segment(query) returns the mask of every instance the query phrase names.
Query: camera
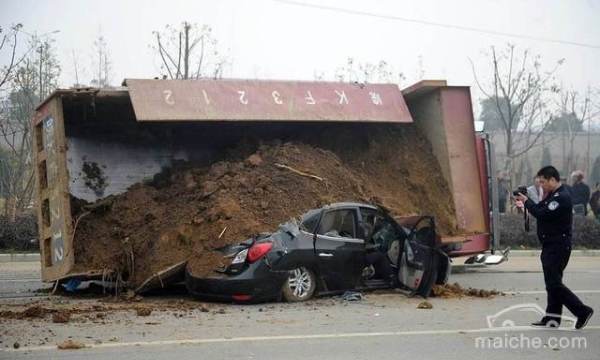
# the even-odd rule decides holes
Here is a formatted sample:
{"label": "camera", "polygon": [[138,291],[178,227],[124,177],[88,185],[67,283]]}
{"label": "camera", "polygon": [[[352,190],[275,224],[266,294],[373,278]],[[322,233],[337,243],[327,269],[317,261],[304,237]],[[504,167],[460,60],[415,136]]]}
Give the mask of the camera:
{"label": "camera", "polygon": [[517,190],[513,191],[513,196],[518,196],[520,194],[527,196],[528,191],[526,186],[519,186]]}

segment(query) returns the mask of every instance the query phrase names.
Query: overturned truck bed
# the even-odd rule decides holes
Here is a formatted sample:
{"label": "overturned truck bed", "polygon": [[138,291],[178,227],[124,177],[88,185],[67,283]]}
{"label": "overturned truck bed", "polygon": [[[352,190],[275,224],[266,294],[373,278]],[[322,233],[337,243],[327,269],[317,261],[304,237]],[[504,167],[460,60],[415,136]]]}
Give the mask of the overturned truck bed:
{"label": "overturned truck bed", "polygon": [[447,86],[442,82],[425,82],[401,92],[395,85],[356,85],[333,83],[222,80],[210,81],[127,80],[122,88],[114,90],[86,89],[57,91],[39,107],[35,117],[35,152],[43,279],[49,281],[71,278],[112,277],[141,292],[174,281],[185,265],[194,275],[206,275],[220,265],[221,257],[213,250],[263,232],[273,231],[281,223],[322,205],[342,201],[358,201],[380,204],[396,215],[433,214],[443,241],[470,240],[459,253],[479,252],[489,239],[487,208],[476,149],[468,88]]}

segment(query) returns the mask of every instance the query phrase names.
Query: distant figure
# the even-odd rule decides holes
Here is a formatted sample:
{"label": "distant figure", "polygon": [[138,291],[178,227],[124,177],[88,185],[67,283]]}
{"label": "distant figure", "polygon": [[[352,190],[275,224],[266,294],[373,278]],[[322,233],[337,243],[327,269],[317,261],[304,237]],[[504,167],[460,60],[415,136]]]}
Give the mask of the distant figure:
{"label": "distant figure", "polygon": [[596,185],[594,191],[591,196],[590,202],[589,202],[591,210],[598,221],[600,221],[600,183],[596,183]]}
{"label": "distant figure", "polygon": [[540,181],[538,176],[534,177],[534,184],[528,187],[527,190],[527,194],[528,198],[532,200],[536,204],[543,200],[543,190],[541,186],[540,185]]}
{"label": "distant figure", "polygon": [[587,205],[590,200],[590,189],[588,185],[583,182],[584,176],[583,172],[579,170],[575,170],[571,175],[572,180],[571,193],[572,200],[574,213],[577,215],[587,216]]}
{"label": "distant figure", "polygon": [[498,172],[497,177],[498,196],[499,206],[499,212],[501,213],[505,213],[506,211],[506,204],[508,199],[509,191],[508,189],[506,180],[502,172]]}
{"label": "distant figure", "polygon": [[572,187],[568,184],[567,179],[566,177],[561,177],[561,180],[560,180],[564,187],[571,196],[572,196]]}

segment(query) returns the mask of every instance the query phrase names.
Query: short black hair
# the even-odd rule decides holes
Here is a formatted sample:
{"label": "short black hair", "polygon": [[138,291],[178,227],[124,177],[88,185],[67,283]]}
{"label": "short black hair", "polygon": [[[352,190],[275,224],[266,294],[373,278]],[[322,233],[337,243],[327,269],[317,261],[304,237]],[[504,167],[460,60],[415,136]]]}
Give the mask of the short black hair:
{"label": "short black hair", "polygon": [[544,179],[548,180],[552,178],[556,179],[556,181],[560,181],[560,175],[558,171],[555,167],[551,166],[546,166],[542,168],[537,172],[537,176],[543,177]]}

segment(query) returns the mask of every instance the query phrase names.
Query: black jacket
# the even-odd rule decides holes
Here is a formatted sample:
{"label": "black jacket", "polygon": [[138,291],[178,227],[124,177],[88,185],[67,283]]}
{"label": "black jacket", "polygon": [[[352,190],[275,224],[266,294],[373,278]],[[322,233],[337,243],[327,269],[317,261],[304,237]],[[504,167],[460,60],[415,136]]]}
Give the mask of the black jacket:
{"label": "black jacket", "polygon": [[572,233],[572,218],[573,220],[572,208],[573,208],[570,194],[562,184],[559,188],[552,192],[536,205],[532,200],[528,199],[525,204],[526,209],[537,219],[537,234],[540,241],[543,245],[551,243],[562,242],[570,244]]}
{"label": "black jacket", "polygon": [[580,204],[587,205],[590,199],[590,189],[588,185],[582,182],[572,185],[571,191],[572,201],[573,204]]}

